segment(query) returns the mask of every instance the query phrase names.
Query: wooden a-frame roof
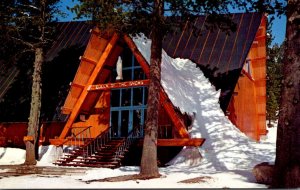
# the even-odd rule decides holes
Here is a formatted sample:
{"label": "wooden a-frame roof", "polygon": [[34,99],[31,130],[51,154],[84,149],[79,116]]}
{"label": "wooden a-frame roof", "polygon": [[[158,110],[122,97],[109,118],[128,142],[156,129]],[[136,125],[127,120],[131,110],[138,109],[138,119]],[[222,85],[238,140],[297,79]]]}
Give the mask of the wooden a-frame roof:
{"label": "wooden a-frame roof", "polygon": [[[59,138],[64,139],[74,123],[79,114],[87,114],[91,113],[102,91],[96,90],[95,85],[104,84],[108,79],[113,67],[115,66],[118,57],[121,53],[123,47],[118,44],[120,37],[116,34],[111,35],[113,36],[107,38],[101,36],[97,29],[93,29],[88,44],[84,53],[81,57],[81,61],[73,81],[64,105],[61,111],[65,114],[69,114],[69,117],[63,130]],[[189,136],[183,120],[177,116],[177,113],[167,95],[161,85],[160,90],[160,94],[161,102],[164,102],[162,106],[170,117],[180,137],[184,138],[188,138]],[[138,50],[131,38],[126,35],[122,37],[122,38],[131,50],[134,55],[141,66],[145,74],[149,79],[149,65]]]}
{"label": "wooden a-frame roof", "polygon": [[[262,20],[263,14],[259,13],[238,13],[232,14],[232,18],[237,26],[236,32],[230,32],[229,35],[219,29],[212,31],[205,28],[206,16],[199,16],[195,21],[194,26],[200,31],[200,35],[194,37],[192,29],[184,28],[184,31],[177,31],[165,37],[163,43],[163,47],[169,56],[175,58],[177,57],[190,59],[198,65],[209,79],[216,87],[217,89],[221,89],[220,104],[224,112],[226,111],[229,101],[241,72],[249,51]],[[56,57],[61,50],[73,46],[86,46],[89,41],[91,26],[84,22],[60,22],[58,27],[57,36],[58,36],[50,49],[46,55],[46,59],[49,61]]]}

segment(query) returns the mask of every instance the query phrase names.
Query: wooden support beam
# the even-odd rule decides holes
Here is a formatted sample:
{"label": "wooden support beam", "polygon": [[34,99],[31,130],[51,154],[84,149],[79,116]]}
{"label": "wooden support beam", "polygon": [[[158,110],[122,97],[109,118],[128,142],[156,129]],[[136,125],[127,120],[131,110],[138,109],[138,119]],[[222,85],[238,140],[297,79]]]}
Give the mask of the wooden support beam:
{"label": "wooden support beam", "polygon": [[149,65],[146,60],[143,56],[139,51],[137,47],[133,41],[128,35],[124,35],[124,37],[123,37],[125,42],[126,42],[128,46],[131,50],[133,54],[141,66],[147,78],[150,78],[150,72]]}
{"label": "wooden support beam", "polygon": [[83,89],[84,89],[84,86],[83,85],[72,82],[71,81],[70,86],[77,87]]}
{"label": "wooden support beam", "polygon": [[266,38],[266,36],[265,35],[261,36],[255,37],[255,40],[259,41],[260,40],[265,40]]}
{"label": "wooden support beam", "polygon": [[[158,139],[157,142],[157,146],[194,146],[198,147],[202,146],[205,141],[205,139],[203,138],[184,138],[180,139]],[[143,144],[143,139],[140,139],[138,143],[138,146],[142,146]]]}
{"label": "wooden support beam", "polygon": [[266,57],[264,56],[262,57],[257,57],[248,59],[251,61],[255,61],[266,60]]}
{"label": "wooden support beam", "polygon": [[[186,138],[182,138],[184,139],[158,139],[157,142],[157,146],[194,146],[199,147],[203,145],[205,141],[205,139],[203,138],[190,138],[192,139]],[[84,141],[76,140],[76,142],[75,141],[71,141],[67,139],[49,139],[51,145],[59,146],[63,144],[64,142],[64,145],[75,145],[75,142],[76,144],[77,145],[84,145]],[[143,144],[143,139],[141,138],[138,142],[137,146],[142,146]]]}
{"label": "wooden support beam", "polygon": [[95,85],[90,85],[87,90],[89,91],[106,90],[122,88],[138,87],[141,86],[148,86],[149,84],[149,80],[138,80],[136,81],[130,81],[114,83],[99,84]]}
{"label": "wooden support beam", "polygon": [[[184,138],[188,138],[189,136],[188,132],[184,123],[180,117],[178,117],[178,115],[174,109],[173,105],[172,104],[164,90],[162,86],[160,86],[160,101],[163,102],[163,106],[169,116],[177,131],[180,137]],[[143,56],[139,51],[137,47],[130,37],[126,35],[124,35],[124,39],[128,46],[131,50],[133,54],[141,66],[144,72],[148,79],[150,76],[150,70],[149,65],[146,60]]]}
{"label": "wooden support beam", "polygon": [[119,38],[120,37],[116,34],[114,34],[107,45],[92,73],[88,80],[87,84],[80,95],[73,109],[60,136],[59,135],[59,139],[64,139],[69,131],[72,125],[79,113],[84,101],[88,94],[87,88],[94,83],[99,73],[102,69],[107,59],[116,43]]}
{"label": "wooden support beam", "polygon": [[29,141],[33,142],[34,140],[33,136],[24,136],[23,139],[24,142]]}
{"label": "wooden support beam", "polygon": [[178,115],[174,109],[172,102],[170,101],[162,87],[160,89],[160,100],[162,103],[162,105],[169,116],[172,122],[180,137],[185,138],[189,138],[189,135],[185,125],[183,121]]}
{"label": "wooden support beam", "polygon": [[261,68],[259,69],[264,68],[265,68],[265,62],[257,61],[253,61],[251,62],[253,69]]}
{"label": "wooden support beam", "polygon": [[85,56],[81,56],[78,58],[82,61],[84,61],[93,65],[97,65],[97,62],[94,61],[84,57]]}
{"label": "wooden support beam", "polygon": [[254,81],[254,80],[252,76],[246,71],[243,69],[242,71],[242,75],[243,74],[249,78],[253,83]]}
{"label": "wooden support beam", "polygon": [[72,145],[81,146],[85,144],[85,142],[81,140],[78,140],[78,139],[75,141],[68,140],[68,138],[66,139],[49,139],[50,144],[56,146],[60,146],[65,145],[70,146]]}

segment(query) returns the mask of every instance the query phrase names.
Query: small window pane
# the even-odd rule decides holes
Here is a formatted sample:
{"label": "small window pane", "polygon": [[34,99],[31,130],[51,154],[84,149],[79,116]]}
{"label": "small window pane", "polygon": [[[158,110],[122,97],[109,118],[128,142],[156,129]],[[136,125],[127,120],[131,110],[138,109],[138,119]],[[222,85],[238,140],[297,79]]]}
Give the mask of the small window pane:
{"label": "small window pane", "polygon": [[118,123],[119,111],[112,111],[111,114],[111,134],[113,137],[117,137],[118,135]]}
{"label": "small window pane", "polygon": [[121,136],[126,137],[128,135],[128,131],[129,117],[129,111],[127,110],[123,111],[122,110],[121,121]]}
{"label": "small window pane", "polygon": [[122,89],[122,105],[120,106],[130,106],[131,104],[131,89],[129,88],[125,89]]}
{"label": "small window pane", "polygon": [[125,69],[127,70],[123,70],[123,81],[131,81],[132,79],[132,70],[130,69]]}
{"label": "small window pane", "polygon": [[138,69],[134,69],[134,76],[133,80],[140,80],[145,79],[143,70],[141,69],[143,68],[136,68]]}
{"label": "small window pane", "polygon": [[144,87],[144,100],[143,104],[146,105],[147,105],[148,95],[148,88],[146,87]]}
{"label": "small window pane", "polygon": [[140,66],[140,65],[134,56],[135,55],[132,55],[134,59],[134,66]]}
{"label": "small window pane", "polygon": [[119,107],[120,105],[120,90],[111,90],[111,103],[112,107]]}
{"label": "small window pane", "polygon": [[143,87],[139,87],[141,88],[134,88],[133,91],[134,95],[133,96],[133,105],[137,106],[138,105],[143,105]]}

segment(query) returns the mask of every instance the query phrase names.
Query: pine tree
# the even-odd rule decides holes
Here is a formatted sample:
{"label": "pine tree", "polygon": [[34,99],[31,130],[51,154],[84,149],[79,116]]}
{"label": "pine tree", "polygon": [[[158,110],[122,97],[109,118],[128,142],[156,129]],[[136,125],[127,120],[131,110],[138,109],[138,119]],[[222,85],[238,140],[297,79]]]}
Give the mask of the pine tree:
{"label": "pine tree", "polygon": [[272,187],[277,188],[300,188],[300,113],[300,55],[299,57],[300,49],[300,32],[299,28],[300,18],[299,11],[300,13],[300,2],[297,0],[288,0],[287,10],[286,14],[287,18],[286,33],[286,43],[284,48],[283,63],[283,76],[278,124],[277,133],[276,151],[275,170],[274,177],[272,181]]}
{"label": "pine tree", "polygon": [[[25,165],[32,165],[36,164],[36,147],[38,144],[38,139],[39,121],[41,105],[41,75],[42,65],[44,61],[44,50],[49,41],[49,36],[52,32],[53,28],[49,24],[52,20],[54,14],[58,12],[58,9],[54,6],[59,0],[20,0],[8,1],[6,0],[2,2],[1,7],[5,11],[0,15],[3,19],[3,25],[1,25],[5,30],[1,33],[1,37],[6,36],[9,45],[13,43],[18,50],[14,56],[17,60],[18,56],[22,56],[34,54],[34,58],[32,80],[32,90],[30,112],[27,133],[25,140],[26,152]],[[10,46],[3,47],[4,50],[9,51]]]}
{"label": "pine tree", "polygon": [[276,44],[272,47],[268,47],[268,51],[267,70],[267,108],[267,114],[268,126],[270,127],[272,126],[271,121],[275,122],[278,118],[279,107],[280,97],[281,84],[282,76],[282,69],[283,45],[279,46]]}

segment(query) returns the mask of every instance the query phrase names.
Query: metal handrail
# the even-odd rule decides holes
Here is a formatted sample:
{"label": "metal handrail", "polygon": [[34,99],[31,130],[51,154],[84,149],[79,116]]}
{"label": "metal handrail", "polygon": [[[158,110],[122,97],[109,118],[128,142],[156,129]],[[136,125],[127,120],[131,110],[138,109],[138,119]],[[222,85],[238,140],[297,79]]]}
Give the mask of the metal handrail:
{"label": "metal handrail", "polygon": [[126,136],[126,140],[122,143],[123,144],[119,146],[116,152],[114,157],[114,161],[116,161],[117,162],[120,156],[122,156],[127,149],[131,146],[134,141],[140,137],[140,132],[138,128],[134,128],[136,129],[131,130],[127,137]]}
{"label": "metal handrail", "polygon": [[[63,145],[70,141],[71,140],[75,139],[76,142],[76,137],[80,135],[81,134],[86,131],[86,130],[91,128],[91,126],[89,126],[87,127],[86,128],[75,135],[73,137],[69,138],[62,143],[61,145]],[[76,128],[85,128],[83,127],[73,127]]]}
{"label": "metal handrail", "polygon": [[[111,131],[110,127],[109,127],[95,138],[91,140],[91,139],[86,143],[82,145],[79,145],[79,148],[77,149],[78,151],[80,147],[81,149],[85,149],[86,147],[86,154],[82,156],[87,157],[95,153],[96,151],[96,146],[98,150],[101,147],[106,144],[109,139],[110,141],[110,131]],[[82,130],[80,133],[76,134],[76,136],[74,137],[79,137],[77,136],[81,135],[81,138],[84,139],[83,132]],[[73,139],[75,139],[75,147],[76,145],[76,138]],[[71,161],[76,158],[72,158],[74,159],[70,159],[69,161]],[[72,140],[73,138],[71,138],[67,140]],[[85,130],[86,132],[86,129]]]}

